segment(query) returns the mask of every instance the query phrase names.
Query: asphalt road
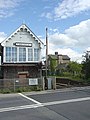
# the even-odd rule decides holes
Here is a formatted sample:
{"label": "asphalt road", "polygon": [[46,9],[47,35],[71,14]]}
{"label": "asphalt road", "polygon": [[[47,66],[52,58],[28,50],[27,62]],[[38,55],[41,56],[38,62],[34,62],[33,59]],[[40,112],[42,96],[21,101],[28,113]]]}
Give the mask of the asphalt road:
{"label": "asphalt road", "polygon": [[38,92],[34,92],[19,94],[0,94],[0,120],[90,120],[90,87],[83,87],[81,88],[77,88],[67,89],[47,91]]}

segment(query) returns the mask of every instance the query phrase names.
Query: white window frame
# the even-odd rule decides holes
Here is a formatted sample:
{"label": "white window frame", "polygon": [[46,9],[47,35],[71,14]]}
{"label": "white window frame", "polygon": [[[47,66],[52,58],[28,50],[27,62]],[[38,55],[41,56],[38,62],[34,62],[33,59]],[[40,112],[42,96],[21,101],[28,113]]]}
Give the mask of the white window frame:
{"label": "white window frame", "polygon": [[[10,63],[17,62],[17,49],[16,47],[6,47],[4,50],[6,51],[4,53],[5,57],[4,61],[8,63],[9,62]],[[10,54],[10,56],[5,55],[7,54],[6,49],[6,48],[10,48],[11,49]],[[15,50],[13,54],[13,50],[12,52],[13,48],[15,48],[16,50],[16,56],[15,55]],[[9,60],[7,60],[7,57],[9,57]],[[16,59],[15,61],[15,56],[16,58]],[[13,55],[14,55],[14,56],[13,57]],[[13,58],[14,58],[14,59],[13,60]]]}
{"label": "white window frame", "polygon": [[[3,61],[3,62],[10,63],[20,63],[25,62],[23,63],[27,62],[38,62],[40,61],[40,49],[39,48],[29,47],[14,47],[17,48],[17,61],[12,61],[14,60],[8,61],[6,61],[6,47],[10,47],[11,46],[8,46],[4,47],[4,49],[3,58],[4,56]],[[25,61],[21,60],[23,61],[19,61],[19,49],[21,48],[25,48],[26,52],[26,60]],[[29,58],[28,54],[29,56],[28,49],[32,49],[32,60],[30,61]],[[37,53],[35,53],[35,49],[37,49]],[[37,54],[37,58],[36,60],[36,56]],[[13,48],[12,46],[11,49]],[[11,52],[11,54],[12,54],[12,53]],[[36,54],[36,55],[35,56],[35,54]]]}
{"label": "white window frame", "polygon": [[39,61],[39,48],[34,48],[34,61]]}
{"label": "white window frame", "polygon": [[[26,62],[26,48],[25,47],[19,47],[19,56],[18,57],[19,57],[19,62]],[[22,54],[21,58],[20,58],[20,55]],[[22,51],[20,51],[20,49],[22,49]],[[25,49],[25,52],[24,52],[24,49]],[[21,52],[21,53],[20,53]],[[21,60],[20,59],[21,59]],[[25,60],[24,60],[25,59]]]}
{"label": "white window frame", "polygon": [[[29,61],[33,61],[33,49],[32,48],[28,48],[27,54],[28,52],[28,58],[27,56],[28,60]],[[30,50],[30,51],[29,52],[29,50]]]}

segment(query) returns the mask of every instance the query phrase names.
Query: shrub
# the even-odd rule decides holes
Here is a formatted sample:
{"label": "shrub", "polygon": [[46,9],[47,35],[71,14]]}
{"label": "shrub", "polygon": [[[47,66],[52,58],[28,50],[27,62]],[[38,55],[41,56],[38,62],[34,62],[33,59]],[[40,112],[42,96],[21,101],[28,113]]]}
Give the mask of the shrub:
{"label": "shrub", "polygon": [[6,88],[2,90],[3,95],[4,94],[11,93],[11,90],[8,88]]}

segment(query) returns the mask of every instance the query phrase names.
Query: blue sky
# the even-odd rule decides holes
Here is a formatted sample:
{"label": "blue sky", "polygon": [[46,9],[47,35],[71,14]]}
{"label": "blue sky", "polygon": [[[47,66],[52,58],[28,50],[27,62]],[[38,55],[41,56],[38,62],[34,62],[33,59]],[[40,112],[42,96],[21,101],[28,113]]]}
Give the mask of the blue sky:
{"label": "blue sky", "polygon": [[86,50],[90,50],[90,0],[0,0],[0,42],[3,40],[13,32],[23,23],[25,23],[44,43],[45,41],[45,28],[48,27],[48,31],[49,49],[49,54],[53,54],[57,51],[60,54],[67,54],[71,59],[72,60],[79,62],[81,61],[82,57],[82,56]]}

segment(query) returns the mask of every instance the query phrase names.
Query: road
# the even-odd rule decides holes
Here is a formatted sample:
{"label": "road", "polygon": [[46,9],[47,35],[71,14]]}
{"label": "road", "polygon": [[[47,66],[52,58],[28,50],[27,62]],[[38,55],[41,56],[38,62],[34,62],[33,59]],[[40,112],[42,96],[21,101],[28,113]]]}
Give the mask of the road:
{"label": "road", "polygon": [[0,94],[0,120],[90,120],[90,87],[83,87],[79,88],[79,87],[77,88],[69,88],[60,90],[56,90],[37,92],[24,93],[10,94]]}

